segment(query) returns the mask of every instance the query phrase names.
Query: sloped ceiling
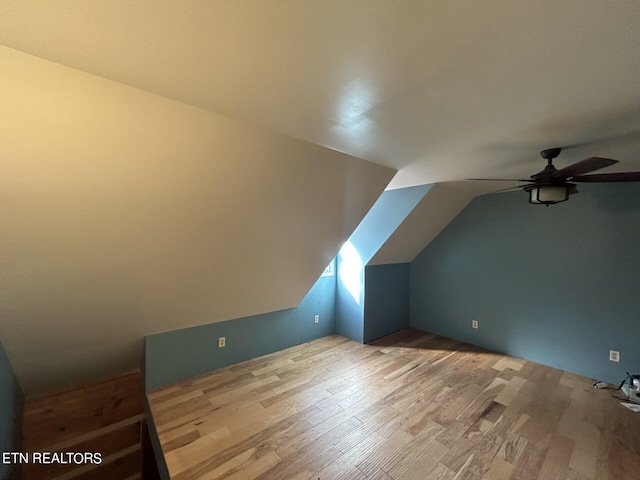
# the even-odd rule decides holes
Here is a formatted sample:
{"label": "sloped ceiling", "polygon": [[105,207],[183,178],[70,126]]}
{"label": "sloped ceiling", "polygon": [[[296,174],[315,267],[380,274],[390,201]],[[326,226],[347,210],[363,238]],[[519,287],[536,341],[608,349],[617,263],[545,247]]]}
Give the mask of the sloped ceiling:
{"label": "sloped ceiling", "polygon": [[403,220],[394,233],[380,248],[367,264],[376,265],[398,263],[409,263],[443,230],[474,197],[471,189],[455,183],[440,183],[433,185],[410,213]]}
{"label": "sloped ceiling", "polygon": [[[559,167],[592,155],[622,160],[606,171],[640,170],[640,4],[635,0],[610,2],[472,1],[389,2],[385,0],[321,1],[315,2],[222,0],[17,2],[0,0],[0,117],[2,309],[0,336],[27,393],[118,371],[137,364],[142,335],[295,305],[398,169],[388,188],[463,180],[470,177],[526,177],[542,168],[537,151],[552,146],[567,147],[556,163]],[[461,199],[499,186],[459,184]]]}
{"label": "sloped ceiling", "polygon": [[0,89],[2,143],[0,184],[2,269],[0,274],[1,316],[0,335],[24,391],[31,393],[125,371],[139,366],[143,336],[149,334],[296,306],[392,178],[394,170],[260,128],[9,49],[0,46],[0,66],[12,75]]}
{"label": "sloped ceiling", "polygon": [[245,0],[125,1],[78,0],[63,2],[16,2],[1,0],[0,44],[103,77],[252,123],[397,169],[399,173],[390,187],[460,180],[464,178],[529,175],[542,169],[538,151],[553,146],[574,146],[559,159],[561,165],[593,155],[617,158],[625,163],[609,170],[640,168],[638,156],[640,121],[640,95],[636,84],[640,74],[640,3],[635,0],[575,2],[486,0],[424,1],[351,0],[254,2]]}

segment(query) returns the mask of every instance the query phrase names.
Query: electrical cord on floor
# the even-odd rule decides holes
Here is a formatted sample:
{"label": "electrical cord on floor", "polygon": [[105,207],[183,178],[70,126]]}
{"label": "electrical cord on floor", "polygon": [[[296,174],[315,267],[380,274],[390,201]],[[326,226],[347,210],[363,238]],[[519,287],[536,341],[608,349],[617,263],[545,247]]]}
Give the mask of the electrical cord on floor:
{"label": "electrical cord on floor", "polygon": [[612,392],[610,392],[610,395],[614,398],[618,400],[625,401],[629,400],[628,399],[627,397],[623,396],[618,396],[614,393],[621,389],[617,389]]}
{"label": "electrical cord on floor", "polygon": [[[622,397],[616,395],[616,392],[621,391],[624,384],[628,379],[629,381],[630,387],[633,386],[633,380],[635,376],[630,375],[628,372],[625,372],[627,376],[626,376],[617,388],[612,392],[610,392],[610,395],[618,400],[624,401],[628,401],[629,400],[628,396],[624,396],[624,392]],[[594,386],[596,385],[595,383]]]}
{"label": "electrical cord on floor", "polygon": [[599,389],[609,389],[614,388],[614,391],[609,392],[612,397],[618,400],[623,401],[628,401],[628,396],[625,396],[623,391],[622,396],[616,393],[623,390],[622,388],[627,379],[632,386],[634,376],[632,376],[627,372],[627,376],[620,384],[616,389],[612,385],[606,384],[608,383],[602,381],[598,381],[593,383],[593,387]]}

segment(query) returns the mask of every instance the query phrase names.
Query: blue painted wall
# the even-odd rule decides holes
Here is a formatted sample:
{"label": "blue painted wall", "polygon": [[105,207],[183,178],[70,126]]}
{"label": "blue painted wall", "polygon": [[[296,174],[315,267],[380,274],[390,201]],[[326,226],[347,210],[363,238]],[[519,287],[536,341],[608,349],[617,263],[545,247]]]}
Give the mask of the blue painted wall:
{"label": "blue painted wall", "polygon": [[410,319],[409,303],[410,299],[410,264],[406,263],[369,266],[365,267],[365,282],[364,341],[369,342],[381,337],[409,327]]}
{"label": "blue painted wall", "polygon": [[338,254],[337,261],[336,329],[337,333],[360,343],[365,342],[365,277],[364,268],[371,259],[431,188],[434,185],[421,185],[415,187],[386,191],[382,194],[347,241]]}
{"label": "blue painted wall", "polygon": [[[619,382],[627,371],[640,374],[640,184],[594,184],[580,186],[581,193],[565,203],[549,207],[528,205],[526,196],[521,192],[494,194],[476,198],[411,263],[411,326],[609,382]],[[608,360],[609,349],[621,351],[621,363],[613,363]],[[479,330],[470,329],[473,318],[479,321]]]}
{"label": "blue painted wall", "polygon": [[336,296],[336,333],[352,340],[362,343],[364,340],[364,266],[361,262],[357,267],[357,261],[350,255],[351,258],[346,260],[339,254],[336,260],[338,270]]}
{"label": "blue painted wall", "polygon": [[[336,276],[328,276],[319,279],[298,307],[280,311],[147,336],[145,343],[145,388],[149,391],[219,368],[280,350],[335,333],[335,320]],[[218,340],[222,336],[226,336],[226,348],[217,348]],[[316,325],[313,318],[316,314],[320,315],[320,322]]]}
{"label": "blue painted wall", "polygon": [[[0,345],[0,455],[4,452],[17,451],[21,451],[22,445],[22,414],[24,403],[24,398],[16,378],[9,360],[1,344]],[[3,464],[0,460],[0,479],[17,478],[17,474],[16,467],[8,464]]]}

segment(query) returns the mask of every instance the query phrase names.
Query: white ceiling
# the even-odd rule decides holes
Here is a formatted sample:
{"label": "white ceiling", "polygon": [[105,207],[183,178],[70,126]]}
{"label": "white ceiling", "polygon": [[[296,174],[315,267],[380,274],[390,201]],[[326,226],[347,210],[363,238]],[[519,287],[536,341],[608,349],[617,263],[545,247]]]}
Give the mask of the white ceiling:
{"label": "white ceiling", "polygon": [[341,151],[399,170],[391,188],[483,176],[527,176],[542,168],[538,150],[554,146],[574,146],[556,162],[561,166],[594,154],[624,161],[608,171],[640,169],[640,4],[637,0],[593,1],[488,0],[484,1],[270,1],[124,1],[79,0],[63,2],[1,2],[0,44],[90,73],[229,116],[246,120],[294,137]]}
{"label": "white ceiling", "polygon": [[[19,2],[0,0],[0,201],[1,208],[0,337],[26,392],[33,393],[123,371],[139,363],[143,335],[295,306],[395,173],[389,188],[450,181],[437,199],[451,204],[419,210],[436,215],[459,210],[470,195],[506,185],[460,182],[467,177],[525,177],[543,168],[537,151],[554,146],[568,147],[555,164],[560,167],[591,155],[622,160],[606,171],[640,170],[640,4],[637,0],[599,1],[329,1],[175,0]],[[421,248],[398,239],[386,246],[381,259]],[[424,221],[403,228],[412,239]]]}

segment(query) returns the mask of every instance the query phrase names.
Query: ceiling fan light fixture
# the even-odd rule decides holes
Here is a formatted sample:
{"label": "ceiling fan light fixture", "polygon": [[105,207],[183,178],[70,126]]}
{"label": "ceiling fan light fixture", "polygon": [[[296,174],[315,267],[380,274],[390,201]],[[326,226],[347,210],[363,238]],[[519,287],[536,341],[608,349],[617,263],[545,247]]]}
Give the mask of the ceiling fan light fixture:
{"label": "ceiling fan light fixture", "polygon": [[550,205],[566,201],[569,196],[569,189],[568,185],[540,185],[538,186],[533,186],[527,189],[529,193],[529,203],[534,204]]}
{"label": "ceiling fan light fixture", "polygon": [[569,196],[578,193],[575,182],[579,183],[586,182],[640,182],[640,171],[603,174],[589,174],[592,172],[616,164],[617,160],[599,157],[590,157],[570,165],[559,170],[554,167],[553,161],[561,152],[562,148],[553,148],[540,151],[541,157],[547,161],[547,165],[542,171],[530,176],[530,179],[467,179],[472,180],[522,182],[527,182],[525,185],[499,190],[495,193],[516,188],[520,188],[529,193],[529,203],[548,206],[568,200]]}

